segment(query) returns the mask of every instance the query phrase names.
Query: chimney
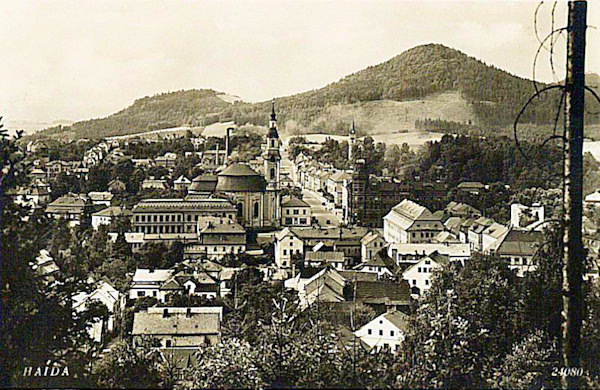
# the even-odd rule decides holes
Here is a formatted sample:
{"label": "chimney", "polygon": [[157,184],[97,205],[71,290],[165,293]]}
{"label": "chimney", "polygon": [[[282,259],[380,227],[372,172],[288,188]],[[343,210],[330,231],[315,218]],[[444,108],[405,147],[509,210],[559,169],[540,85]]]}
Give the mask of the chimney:
{"label": "chimney", "polygon": [[225,147],[226,153],[225,157],[228,158],[230,154],[230,132],[234,130],[232,127],[228,127],[226,130]]}
{"label": "chimney", "polygon": [[216,147],[215,160],[215,165],[217,166],[221,165],[219,163],[219,145],[220,144],[216,143]]}

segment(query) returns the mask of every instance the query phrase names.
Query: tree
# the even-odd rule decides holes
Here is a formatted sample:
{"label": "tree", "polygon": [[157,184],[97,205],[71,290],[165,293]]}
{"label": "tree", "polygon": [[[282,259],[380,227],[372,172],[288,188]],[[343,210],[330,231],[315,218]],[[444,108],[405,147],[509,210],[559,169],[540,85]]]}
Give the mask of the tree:
{"label": "tree", "polygon": [[114,345],[109,352],[104,355],[96,364],[93,371],[96,385],[103,388],[135,388],[144,389],[161,387],[163,380],[160,374],[160,359],[155,349],[153,348],[154,340],[138,340],[135,346],[130,342],[120,342]]}

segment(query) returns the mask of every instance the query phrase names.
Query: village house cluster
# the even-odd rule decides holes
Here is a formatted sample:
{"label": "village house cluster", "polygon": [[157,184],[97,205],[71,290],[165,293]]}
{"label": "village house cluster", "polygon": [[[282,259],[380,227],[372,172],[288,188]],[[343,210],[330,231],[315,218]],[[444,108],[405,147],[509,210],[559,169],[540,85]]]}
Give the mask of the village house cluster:
{"label": "village house cluster", "polygon": [[[405,182],[389,177],[380,177],[367,173],[364,160],[357,158],[355,125],[348,134],[350,170],[337,170],[301,153],[286,168],[281,162],[288,157],[277,129],[277,118],[273,107],[261,155],[256,161],[231,163],[230,130],[225,134],[225,147],[197,152],[203,173],[195,177],[145,177],[140,188],[147,191],[171,191],[168,196],[141,197],[131,208],[121,201],[128,190],[123,178],[113,178],[104,190],[82,194],[68,193],[53,200],[48,181],[62,173],[88,178],[90,167],[107,160],[117,162],[127,157],[122,148],[139,140],[108,140],[95,145],[77,162],[34,160],[30,170],[30,186],[18,189],[14,194],[16,201],[42,210],[50,218],[67,220],[71,226],[84,225],[97,229],[106,224],[111,230],[108,237],[116,241],[118,232],[112,228],[118,221],[126,221],[130,229],[123,236],[134,252],[151,243],[182,243],[184,262],[167,269],[137,268],[126,291],[119,291],[107,281],[97,281],[95,291],[74,295],[73,306],[78,311],[94,300],[108,307],[110,316],[90,329],[91,336],[99,343],[105,343],[128,302],[150,296],[162,304],[134,313],[131,335],[136,340],[146,336],[158,338],[160,350],[174,351],[186,360],[200,347],[217,344],[222,337],[223,306],[164,307],[169,297],[175,295],[203,297],[208,300],[226,296],[231,293],[239,267],[225,266],[222,261],[231,256],[271,257],[271,261],[258,266],[265,282],[281,282],[288,289],[296,292],[301,309],[305,309],[318,302],[338,303],[355,302],[372,307],[377,315],[353,333],[365,349],[400,350],[408,324],[411,302],[427,293],[437,272],[446,267],[464,267],[476,253],[496,254],[521,276],[536,268],[534,256],[543,242],[542,230],[546,219],[543,205],[511,204],[509,224],[503,224],[486,217],[481,211],[465,203],[441,204],[449,189],[441,183]],[[302,194],[310,194],[340,220],[339,226],[322,226],[316,223],[314,206],[299,196],[292,195],[293,189]],[[168,152],[153,159],[129,157],[137,168],[157,166],[173,173],[181,156]],[[43,249],[32,268],[49,284],[60,270],[47,251]],[[598,252],[597,227],[586,219],[586,243],[592,251]],[[482,183],[463,182],[457,188],[476,196],[486,188]],[[43,143],[37,142],[27,145],[31,153],[44,148]],[[600,202],[596,193],[585,199],[593,207]],[[421,205],[426,200],[428,204],[440,204],[435,211]],[[192,142],[197,147],[206,141],[196,136]]]}

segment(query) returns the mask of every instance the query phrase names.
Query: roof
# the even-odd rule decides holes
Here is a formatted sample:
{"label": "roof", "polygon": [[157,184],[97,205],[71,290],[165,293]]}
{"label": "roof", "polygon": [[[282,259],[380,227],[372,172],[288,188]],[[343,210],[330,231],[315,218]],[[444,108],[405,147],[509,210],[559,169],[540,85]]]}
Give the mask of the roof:
{"label": "roof", "polygon": [[210,193],[214,192],[217,182],[217,176],[213,175],[200,175],[193,179],[191,184],[188,188],[189,193],[199,192]]}
{"label": "roof", "polygon": [[585,197],[585,202],[599,202],[600,204],[600,190],[596,190],[594,193],[590,194]]}
{"label": "roof", "polygon": [[464,182],[459,183],[457,187],[462,189],[466,188],[470,188],[481,189],[485,188],[485,185],[480,182],[474,182],[464,181]]}
{"label": "roof", "polygon": [[208,217],[203,217],[198,221],[198,225],[201,234],[245,234],[246,230],[242,226],[236,222],[228,218]]}
{"label": "roof", "polygon": [[430,255],[422,258],[416,263],[412,264],[406,268],[402,271],[403,274],[416,267],[420,266],[423,262],[428,261],[432,261],[438,265],[441,266],[446,266],[450,264],[448,257],[449,256],[445,256],[441,255],[436,251]]}
{"label": "roof", "polygon": [[427,208],[405,198],[404,200],[392,208],[388,214],[383,218],[397,225],[402,229],[406,231],[413,227],[417,221],[427,224],[441,225],[441,221],[432,214]]}
{"label": "roof", "polygon": [[168,199],[148,199],[142,200],[133,208],[133,212],[139,211],[139,212],[171,210],[173,209],[192,210],[198,210],[219,209],[237,211],[234,205],[227,199],[216,198],[194,199],[189,199],[172,198]]}
{"label": "roof", "polygon": [[446,209],[450,214],[455,215],[482,215],[481,211],[469,205],[464,203],[451,202],[447,205]]}
{"label": "roof", "polygon": [[364,301],[368,303],[383,303],[393,301],[401,301],[406,302],[410,301],[410,287],[406,281],[401,281],[400,283],[376,281],[377,282],[361,281],[357,281],[355,291],[356,291],[355,296],[356,301]]}
{"label": "roof", "polygon": [[389,312],[382,314],[382,317],[388,320],[398,328],[404,331],[408,329],[409,320],[409,316],[406,314],[396,310],[394,310]]}
{"label": "roof", "polygon": [[307,251],[305,255],[305,261],[317,261],[340,262],[344,262],[345,257],[343,252],[321,252],[319,251],[315,252],[311,251]]}
{"label": "roof", "polygon": [[107,200],[109,201],[113,199],[114,195],[110,192],[98,192],[92,191],[87,194],[90,199],[94,201],[100,201]]}
{"label": "roof", "polygon": [[155,270],[147,269],[143,269],[137,268],[132,280],[133,283],[156,282],[162,283],[169,279],[173,274],[176,271],[172,269],[153,269]]}
{"label": "roof", "polygon": [[371,272],[362,272],[354,270],[341,270],[337,272],[339,272],[341,276],[343,276],[346,280],[351,281],[368,281],[373,282],[377,281],[378,277],[377,273]]}
{"label": "roof", "polygon": [[281,205],[283,207],[310,207],[310,205],[306,202],[296,197],[291,197],[286,200],[283,201]]}
{"label": "roof", "polygon": [[182,175],[173,182],[176,184],[181,184],[183,183],[188,184],[192,182],[188,179],[188,178],[183,175]]}
{"label": "roof", "polygon": [[132,335],[187,335],[210,334],[220,334],[220,319],[218,313],[197,313],[192,310],[190,316],[187,316],[185,312],[177,312],[171,308],[160,308],[169,312],[168,316],[165,317],[163,313],[159,312],[139,312],[134,314]]}
{"label": "roof", "polygon": [[505,234],[508,229],[509,228],[505,226],[495,222],[493,224],[486,228],[483,232],[483,234],[485,234],[489,236],[497,239],[501,237],[504,233]]}
{"label": "roof", "polygon": [[498,255],[505,256],[515,255],[520,256],[533,256],[543,240],[543,234],[538,231],[523,231],[510,228],[505,235],[496,242],[492,248]]}
{"label": "roof", "polygon": [[126,209],[116,206],[111,206],[92,214],[92,217],[104,217],[104,216],[108,217],[131,216],[132,214],[131,210]]}
{"label": "roof", "polygon": [[[305,228],[289,228],[283,229],[292,233],[301,239],[332,239],[336,240],[340,239],[340,228],[318,228],[309,227]],[[342,240],[345,239],[355,238],[360,239],[368,232],[368,228],[360,227],[356,227],[352,228],[341,228],[341,234]]]}
{"label": "roof", "polygon": [[458,244],[447,244],[425,243],[406,244],[402,243],[401,244],[391,243],[388,252],[391,253],[395,250],[400,255],[420,255],[425,256],[429,255],[435,251],[437,251],[442,254],[452,257],[471,257],[471,252],[469,244],[464,243]]}
{"label": "roof", "polygon": [[263,192],[266,188],[266,181],[262,176],[247,165],[240,163],[231,165],[218,174],[216,189],[216,191],[231,192]]}
{"label": "roof", "polygon": [[335,182],[343,182],[343,180],[349,180],[353,177],[351,175],[344,171],[338,171],[330,176],[329,179]]}
{"label": "roof", "polygon": [[383,236],[377,231],[369,231],[366,235],[362,237],[361,242],[361,244],[366,245],[367,245],[376,239],[379,238],[383,239]]}

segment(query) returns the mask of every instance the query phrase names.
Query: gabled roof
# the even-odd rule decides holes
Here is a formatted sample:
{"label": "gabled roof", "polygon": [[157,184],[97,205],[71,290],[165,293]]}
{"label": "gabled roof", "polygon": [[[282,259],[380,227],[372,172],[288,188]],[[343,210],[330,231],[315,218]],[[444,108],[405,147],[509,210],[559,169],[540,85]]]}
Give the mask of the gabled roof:
{"label": "gabled roof", "polygon": [[182,175],[173,182],[176,184],[184,184],[182,183],[188,184],[192,182],[188,179],[188,178],[183,175]]}
{"label": "gabled roof", "polygon": [[391,302],[410,302],[410,287],[406,281],[401,281],[400,283],[390,282],[378,282],[356,281],[356,301],[362,301],[373,304]]}
{"label": "gabled roof", "polygon": [[383,238],[382,234],[378,231],[369,231],[361,240],[361,244],[363,245],[367,245],[376,239],[379,238],[383,239]]}
{"label": "gabled roof", "polygon": [[382,316],[396,326],[399,330],[406,331],[408,328],[409,320],[409,316],[402,312],[395,310],[382,314]]}
{"label": "gabled roof", "polygon": [[310,208],[310,205],[306,202],[296,197],[290,197],[282,202],[281,206],[284,207],[306,207]]}
{"label": "gabled roof", "polygon": [[92,217],[112,217],[131,216],[132,214],[131,210],[126,209],[116,206],[111,206],[92,214]]}
{"label": "gabled roof", "polygon": [[474,189],[481,189],[485,188],[485,185],[480,182],[475,182],[463,181],[465,182],[461,182],[457,187],[461,189],[469,189],[473,188]]}
{"label": "gabled roof", "polygon": [[495,222],[483,231],[483,235],[484,234],[497,239],[507,232],[508,228],[508,227],[505,226]]}
{"label": "gabled roof", "polygon": [[188,317],[185,313],[172,312],[172,308],[160,308],[168,311],[169,313],[166,317],[160,312],[150,312],[152,311],[134,313],[134,317],[132,335],[181,335],[220,334],[220,318],[218,313],[197,313],[193,311]]}
{"label": "gabled roof", "polygon": [[236,163],[229,166],[218,174],[218,176],[260,176],[260,174],[255,171],[247,165],[242,163]]}
{"label": "gabled roof", "polygon": [[329,179],[335,182],[342,182],[345,180],[349,180],[353,177],[351,175],[344,171],[338,171],[330,176]]}
{"label": "gabled roof", "polygon": [[492,248],[498,255],[503,256],[533,256],[543,240],[543,234],[538,231],[525,231],[517,230],[513,228],[509,228],[505,235],[494,244]]}
{"label": "gabled roof", "polygon": [[331,262],[344,262],[345,256],[343,252],[319,252],[307,251],[305,257],[305,261],[315,261],[324,262],[322,261]]}
{"label": "gabled roof", "polygon": [[173,269],[153,269],[155,270],[147,269],[143,269],[137,268],[132,280],[133,283],[156,282],[164,282],[170,278],[174,274],[175,270]]}
{"label": "gabled roof", "polygon": [[411,265],[402,271],[403,275],[404,274],[410,271],[416,267],[422,266],[426,262],[424,261],[429,261],[433,262],[439,266],[446,266],[450,264],[448,257],[441,255],[436,251],[430,255],[422,258],[418,260],[418,262]]}

